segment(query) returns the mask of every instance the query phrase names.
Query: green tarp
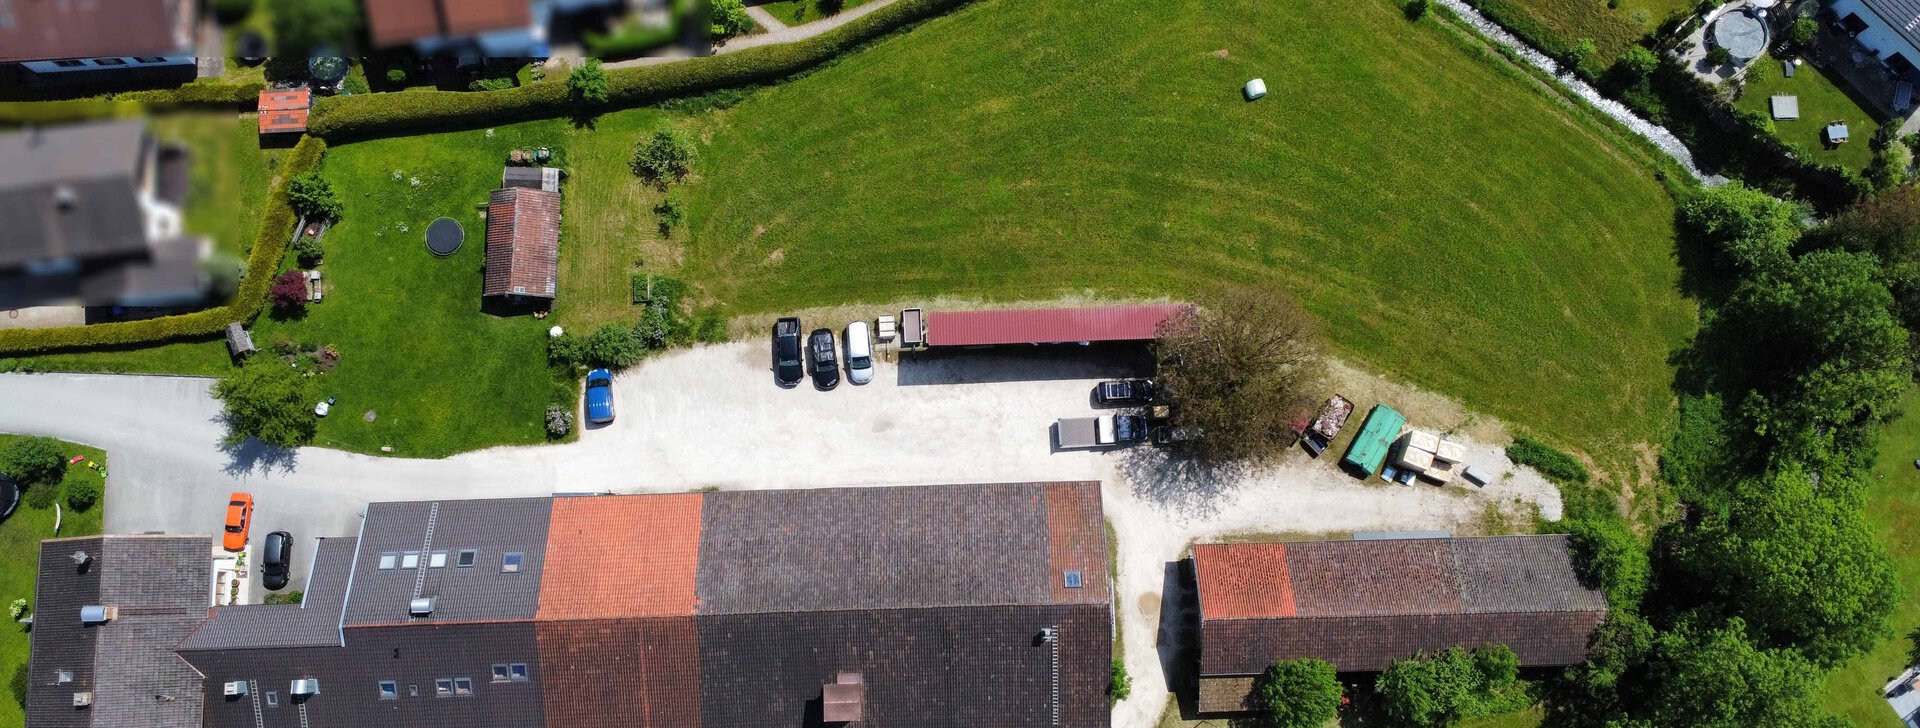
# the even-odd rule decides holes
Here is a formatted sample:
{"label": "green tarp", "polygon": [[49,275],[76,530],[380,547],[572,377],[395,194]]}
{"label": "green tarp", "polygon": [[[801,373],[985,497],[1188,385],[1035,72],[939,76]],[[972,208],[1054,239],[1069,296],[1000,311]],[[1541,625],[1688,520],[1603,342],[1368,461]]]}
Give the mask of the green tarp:
{"label": "green tarp", "polygon": [[1369,475],[1379,471],[1393,444],[1400,434],[1406,422],[1406,417],[1389,406],[1383,404],[1374,406],[1369,412],[1362,428],[1350,445],[1343,459],[1344,464],[1363,470]]}

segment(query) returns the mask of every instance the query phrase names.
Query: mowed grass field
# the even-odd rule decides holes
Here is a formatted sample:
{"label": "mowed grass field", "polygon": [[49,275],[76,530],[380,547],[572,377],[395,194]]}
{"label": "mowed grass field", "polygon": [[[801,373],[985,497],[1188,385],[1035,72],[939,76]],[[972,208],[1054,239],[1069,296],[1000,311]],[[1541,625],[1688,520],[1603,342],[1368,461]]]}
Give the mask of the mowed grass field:
{"label": "mowed grass field", "polygon": [[1584,39],[1594,40],[1600,63],[1608,66],[1642,37],[1654,30],[1672,14],[1688,11],[1693,3],[1686,0],[1620,0],[1617,7],[1609,7],[1607,0],[1468,0],[1473,4],[1503,15],[1515,16],[1514,23],[1535,26],[1521,29],[1529,33],[1537,32],[1535,28],[1557,36],[1570,46]]}
{"label": "mowed grass field", "polygon": [[[983,0],[698,122],[707,146],[686,189],[690,234],[683,274],[739,314],[942,295],[1040,301],[1083,289],[1116,296],[1193,295],[1229,282],[1294,292],[1320,320],[1337,350],[1389,375],[1462,398],[1480,410],[1586,446],[1653,440],[1671,400],[1668,354],[1694,329],[1694,307],[1677,292],[1670,195],[1609,132],[1477,55],[1433,18],[1412,24],[1387,0],[1299,3],[1181,0],[1070,4]],[[1241,83],[1264,77],[1271,95],[1256,103],[1240,99]]]}
{"label": "mowed grass field", "polygon": [[1920,391],[1909,391],[1902,404],[1905,415],[1884,430],[1879,446],[1879,455],[1867,493],[1866,517],[1893,558],[1897,578],[1907,594],[1898,602],[1891,619],[1892,633],[1873,650],[1854,659],[1828,677],[1825,701],[1829,708],[1852,719],[1859,728],[1899,728],[1903,724],[1881,695],[1880,689],[1908,666],[1907,656],[1914,644],[1907,635],[1920,627],[1920,532],[1914,528],[1920,521],[1920,472],[1912,464],[1920,455]]}

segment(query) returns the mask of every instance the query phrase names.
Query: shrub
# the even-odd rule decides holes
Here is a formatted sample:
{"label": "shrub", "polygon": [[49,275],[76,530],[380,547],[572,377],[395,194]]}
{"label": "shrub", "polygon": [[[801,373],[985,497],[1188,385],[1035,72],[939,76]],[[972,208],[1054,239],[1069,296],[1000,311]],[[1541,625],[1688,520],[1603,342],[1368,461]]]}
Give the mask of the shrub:
{"label": "shrub", "polygon": [[319,264],[324,259],[324,249],[319,238],[312,236],[302,236],[293,243],[293,250],[296,254],[301,267],[311,268]]}
{"label": "shrub", "polygon": [[631,327],[611,322],[598,327],[583,343],[580,350],[580,362],[586,366],[616,368],[624,368],[638,362],[645,352],[645,348]]}
{"label": "shrub", "polygon": [[387,69],[385,73],[385,77],[388,83],[392,85],[403,85],[409,80],[409,73],[403,66],[392,66]]}
{"label": "shrub", "polygon": [[570,333],[557,337],[549,338],[548,359],[550,364],[571,369],[582,368],[585,364],[585,341],[581,338]]}
{"label": "shrub", "polygon": [[24,598],[17,598],[11,602],[9,612],[11,620],[17,621],[25,617],[28,611],[28,601]]}
{"label": "shrub", "polygon": [[292,179],[288,189],[288,199],[294,210],[307,217],[322,217],[335,220],[340,217],[341,205],[330,184],[316,172],[309,172]]}
{"label": "shrub", "polygon": [[672,229],[678,226],[684,220],[684,209],[679,199],[675,197],[666,197],[653,209],[659,218],[658,226],[662,236],[670,235]]}
{"label": "shrub", "polygon": [[1274,728],[1317,728],[1330,722],[1337,716],[1344,690],[1331,664],[1315,658],[1303,658],[1278,661],[1267,669],[1255,682],[1254,692],[1260,715]]}
{"label": "shrub", "polygon": [[574,422],[574,414],[568,409],[558,404],[549,406],[546,412],[546,431],[550,438],[562,438],[571,432]]}
{"label": "shrub", "polygon": [[77,511],[86,511],[92,508],[99,500],[102,494],[101,486],[96,482],[90,479],[81,479],[67,485],[65,489],[65,499],[68,505]]}
{"label": "shrub", "polygon": [[263,604],[298,604],[302,602],[304,598],[304,593],[300,590],[294,590],[285,592],[274,592],[266,594],[263,600]]}
{"label": "shrub", "polygon": [[677,182],[685,178],[695,158],[695,152],[692,142],[683,134],[671,128],[659,129],[647,140],[637,145],[630,161],[630,168],[634,174],[654,183],[663,185],[669,182]]}
{"label": "shrub", "polygon": [[1789,249],[1801,236],[1800,209],[1758,190],[1736,182],[1703,188],[1688,197],[1682,206],[1680,231],[1684,241],[1701,245],[1714,253],[1721,263],[1743,273],[1779,267],[1789,260]]}
{"label": "shrub", "polygon": [[1644,47],[1636,45],[1631,47],[1624,53],[1619,62],[1619,67],[1630,80],[1637,81],[1651,75],[1659,67],[1659,58],[1650,50]]}
{"label": "shrub", "polygon": [[1544,444],[1526,437],[1518,437],[1506,450],[1507,457],[1516,464],[1532,467],[1554,482],[1565,484],[1584,484],[1590,479],[1589,473],[1579,461],[1567,454]]}
{"label": "shrub", "polygon": [[1569,51],[1563,60],[1569,68],[1583,77],[1592,78],[1597,77],[1598,47],[1592,39],[1582,38]]}
{"label": "shrub", "polygon": [[63,478],[67,467],[64,449],[59,441],[44,437],[28,437],[12,442],[0,455],[0,472],[6,473],[24,488],[33,489],[43,486],[57,485]]}
{"label": "shrub", "polygon": [[246,19],[254,10],[255,0],[213,0],[212,7],[214,14],[220,23],[224,25],[232,25]]}
{"label": "shrub", "polygon": [[317,423],[312,411],[316,398],[314,381],[274,357],[254,357],[245,365],[232,371],[215,384],[212,395],[221,400],[228,433],[223,442],[228,445],[238,445],[250,437],[277,447],[288,448],[306,444],[315,434]]}
{"label": "shrub", "polygon": [[1896,141],[1889,144],[1876,156],[1873,164],[1867,171],[1867,176],[1877,190],[1891,189],[1905,183],[1907,179],[1907,172],[1913,161],[1912,151],[1906,144]]}
{"label": "shrub", "polygon": [[1506,645],[1493,644],[1468,652],[1458,647],[1435,653],[1424,653],[1413,658],[1397,661],[1376,679],[1375,691],[1381,696],[1384,710],[1400,724],[1431,728],[1449,725],[1462,718],[1485,716],[1524,706],[1530,699],[1519,687],[1517,679],[1518,658]]}
{"label": "shrub", "polygon": [[1716,46],[1708,51],[1705,55],[1705,59],[1708,64],[1718,67],[1727,65],[1732,62],[1732,57],[1729,51],[1723,47]]}
{"label": "shrub", "polygon": [[[968,2],[964,0],[900,0],[816,37],[791,43],[762,46],[705,58],[607,71],[609,106],[632,107],[713,91],[776,81],[823,63],[875,37]],[[425,129],[477,128],[518,121],[566,116],[577,109],[565,84],[535,83],[505,91],[479,92],[418,91],[403,95],[343,96],[319,99],[310,121],[309,133],[333,143]]]}
{"label": "shrub", "polygon": [[589,58],[582,64],[573,68],[567,77],[566,84],[569,95],[576,104],[593,105],[605,104],[609,98],[609,82],[600,60],[596,58]]}
{"label": "shrub", "polygon": [[471,81],[468,88],[472,91],[494,91],[514,88],[516,84],[513,78],[482,78]]}
{"label": "shrub", "polygon": [[22,500],[29,507],[42,510],[53,507],[59,499],[60,483],[56,480],[54,483],[28,488],[25,493]]}
{"label": "shrub", "polygon": [[1411,21],[1416,21],[1425,17],[1428,13],[1430,9],[1430,4],[1429,0],[1410,0],[1403,6],[1403,11],[1407,19]]}
{"label": "shrub", "polygon": [[1804,48],[1810,44],[1817,32],[1818,26],[1817,21],[1812,18],[1802,16],[1789,27],[1787,34],[1788,41],[1795,46]]}
{"label": "shrub", "polygon": [[23,661],[16,668],[10,680],[10,689],[15,699],[21,706],[25,707],[28,694],[30,681],[27,663]]}
{"label": "shrub", "polygon": [[589,31],[583,34],[583,40],[590,55],[605,61],[611,61],[640,56],[651,50],[671,43],[679,36],[680,30],[676,25],[670,24],[659,28],[636,26],[607,35]]}
{"label": "shrub", "polygon": [[[247,258],[247,271],[229,305],[186,314],[134,321],[42,329],[0,329],[0,353],[27,354],[92,347],[155,343],[164,341],[217,335],[230,322],[251,320],[266,305],[273,272],[283,258],[297,222],[287,200],[287,182],[283,182],[271,194],[259,232]],[[293,176],[318,168],[327,145],[320,137],[303,137],[286,159],[282,171]]]}
{"label": "shrub", "polygon": [[298,270],[288,270],[276,276],[270,293],[273,305],[278,311],[295,311],[304,307],[308,298],[305,273]]}
{"label": "shrub", "polygon": [[1123,700],[1129,697],[1131,693],[1132,681],[1121,659],[1113,659],[1111,665],[1111,674],[1108,692],[1111,701],[1115,702]]}
{"label": "shrub", "polygon": [[731,37],[749,31],[752,26],[751,17],[747,14],[742,0],[713,0],[711,7],[711,24],[709,29],[711,36],[718,39]]}

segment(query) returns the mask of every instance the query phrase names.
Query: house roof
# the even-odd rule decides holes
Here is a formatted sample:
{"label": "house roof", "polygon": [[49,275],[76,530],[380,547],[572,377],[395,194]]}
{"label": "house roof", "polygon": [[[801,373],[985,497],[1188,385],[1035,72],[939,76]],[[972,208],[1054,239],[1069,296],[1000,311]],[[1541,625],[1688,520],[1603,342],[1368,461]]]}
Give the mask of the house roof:
{"label": "house roof", "polygon": [[179,643],[177,649],[183,653],[227,649],[274,649],[341,645],[340,618],[357,538],[317,538],[307,585],[302,590],[305,599],[298,604],[216,606],[207,620]]}
{"label": "house roof", "polygon": [[[139,725],[155,728],[191,728],[201,720],[201,682],[198,674],[172,651],[174,646],[205,618],[210,601],[212,541],[207,536],[105,536],[47,540],[41,546],[35,594],[35,623],[31,635],[27,713],[36,728]],[[102,625],[83,624],[80,610],[89,604],[115,608],[118,614]],[[93,705],[83,710],[73,708],[74,693],[92,691]],[[83,551],[91,558],[82,567],[71,555]],[[61,672],[71,673],[71,683],[59,682]]]}
{"label": "house roof", "polygon": [[0,218],[8,221],[0,230],[0,268],[20,265],[29,261],[70,257],[87,258],[142,253],[148,248],[136,187],[153,146],[142,122],[131,120],[72,124],[0,134]]}
{"label": "house roof", "polygon": [[1565,535],[1536,536],[1196,545],[1193,557],[1202,608],[1202,676],[1256,674],[1277,659],[1309,656],[1323,658],[1342,671],[1377,671],[1418,651],[1501,642],[1513,648],[1524,665],[1566,665],[1584,660],[1588,635],[1606,613],[1604,598],[1575,575]]}
{"label": "house roof", "polygon": [[482,295],[519,295],[553,298],[556,292],[561,206],[559,193],[535,189],[511,187],[492,191],[487,219],[486,269]]}
{"label": "house roof", "polygon": [[[1915,48],[1920,49],[1920,0],[1859,0],[1863,5],[1883,20],[1886,26]],[[1920,63],[1920,59],[1908,59],[1913,62]]]}
{"label": "house roof", "polygon": [[307,128],[311,97],[310,89],[305,88],[288,89],[269,89],[261,91],[258,102],[259,119],[258,126],[260,134],[304,132]]}
{"label": "house roof", "polygon": [[367,0],[365,4],[370,37],[377,46],[401,45],[424,39],[448,36],[466,36],[492,31],[526,27],[532,23],[531,3],[526,0]]}
{"label": "house roof", "polygon": [[[319,678],[322,693],[303,704],[312,725],[517,726],[610,724],[665,727],[806,725],[819,723],[823,685],[841,671],[865,675],[864,715],[871,725],[1104,726],[1111,633],[1105,545],[1097,482],[541,498],[372,504],[353,557],[329,556],[346,546],[322,545],[307,600],[327,605],[335,588],[345,593],[344,646],[256,648],[245,640],[216,640],[204,629],[181,653],[206,675],[206,726],[255,726],[253,705],[219,698],[220,681],[243,680],[283,692],[293,679]],[[460,549],[462,543],[479,550],[478,565],[380,570],[380,554]],[[474,693],[459,700],[434,699],[435,680],[471,677]],[[432,616],[416,620],[404,614],[416,586],[440,599]],[[1060,722],[1054,723],[1054,646],[1037,639],[1044,628],[1057,628]],[[522,573],[499,574],[499,552],[510,547],[526,554]],[[492,665],[526,664],[528,680],[492,681]],[[265,726],[300,725],[296,711],[262,711]],[[1084,571],[1084,587],[1067,590],[1055,572],[1070,567]],[[381,701],[376,688],[380,680],[395,680],[400,698]],[[350,581],[334,582],[335,561],[352,561]],[[256,636],[259,644],[286,645],[276,636]]]}
{"label": "house roof", "polygon": [[0,24],[0,63],[55,59],[169,55],[185,50],[185,44],[174,34],[186,15],[191,15],[195,4],[186,0],[93,0],[82,2],[59,0],[11,0],[0,3],[0,16],[12,21]]}
{"label": "house roof", "polygon": [[970,346],[1121,341],[1143,341],[1155,338],[1160,325],[1174,315],[1192,309],[1186,303],[1075,308],[990,310],[953,312],[933,311],[926,314],[926,343],[930,346]]}

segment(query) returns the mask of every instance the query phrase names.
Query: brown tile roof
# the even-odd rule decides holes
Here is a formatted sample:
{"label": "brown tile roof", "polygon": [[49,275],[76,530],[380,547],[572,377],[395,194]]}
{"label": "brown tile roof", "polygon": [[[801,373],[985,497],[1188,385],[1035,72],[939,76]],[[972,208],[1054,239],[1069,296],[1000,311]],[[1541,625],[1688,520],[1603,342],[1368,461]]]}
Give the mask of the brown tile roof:
{"label": "brown tile roof", "polygon": [[[1584,660],[1588,636],[1605,614],[1604,598],[1575,575],[1564,535],[1510,537],[1311,542],[1195,546],[1194,563],[1202,608],[1202,676],[1257,674],[1274,660],[1310,656],[1325,659],[1342,671],[1375,671],[1419,651],[1497,642],[1511,646],[1527,666],[1566,665]],[[1291,593],[1291,605],[1278,593]]]}
{"label": "brown tile roof", "polygon": [[561,209],[561,196],[554,192],[516,187],[496,190],[492,192],[487,220],[486,269],[482,295],[518,295],[553,298],[556,290]]}
{"label": "brown tile roof", "polygon": [[548,534],[546,568],[536,620],[552,620],[693,615],[696,603],[695,587],[702,527],[702,494],[685,494],[575,497],[554,499]]}
{"label": "brown tile roof", "polygon": [[700,637],[693,617],[576,620],[537,623],[540,663],[542,667],[548,726],[627,726],[633,728],[693,728],[701,725],[702,663]]}
{"label": "brown tile roof", "polygon": [[422,39],[446,36],[466,36],[490,31],[526,27],[532,22],[530,0],[365,0],[369,33],[375,44],[383,47],[401,45]]}
{"label": "brown tile roof", "polygon": [[0,63],[21,61],[77,58],[170,55],[186,49],[174,33],[184,14],[190,14],[196,3],[177,0],[13,0],[0,6],[12,23],[0,23]]}
{"label": "brown tile roof", "polygon": [[1196,711],[1201,714],[1241,713],[1257,710],[1258,706],[1252,695],[1255,678],[1250,676],[1207,677],[1198,680]]}

